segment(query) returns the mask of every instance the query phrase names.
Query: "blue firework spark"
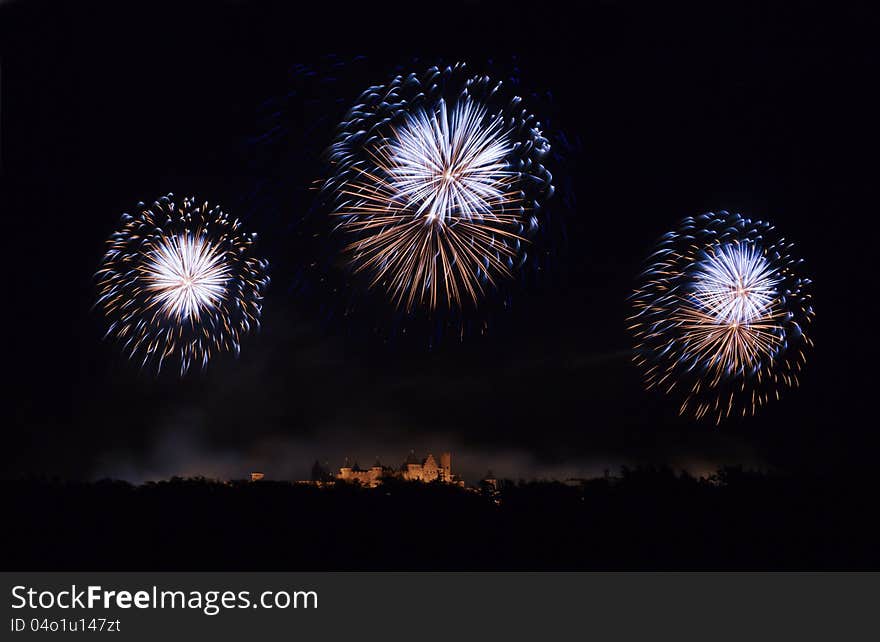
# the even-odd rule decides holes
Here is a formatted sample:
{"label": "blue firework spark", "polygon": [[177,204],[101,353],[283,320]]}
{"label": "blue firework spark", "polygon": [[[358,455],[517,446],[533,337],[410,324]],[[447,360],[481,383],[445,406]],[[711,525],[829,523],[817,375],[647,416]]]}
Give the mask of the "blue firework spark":
{"label": "blue firework spark", "polygon": [[663,237],[632,299],[634,308],[630,328],[636,340],[635,363],[641,368],[647,387],[682,396],[680,412],[700,418],[710,416],[717,422],[732,414],[751,415],[772,398],[779,398],[782,389],[797,386],[800,372],[806,360],[805,349],[813,344],[807,332],[814,315],[810,291],[811,281],[800,274],[803,261],[792,256],[793,245],[777,234],[775,228],[766,221],[754,221],[724,211],[684,219],[678,228]]}

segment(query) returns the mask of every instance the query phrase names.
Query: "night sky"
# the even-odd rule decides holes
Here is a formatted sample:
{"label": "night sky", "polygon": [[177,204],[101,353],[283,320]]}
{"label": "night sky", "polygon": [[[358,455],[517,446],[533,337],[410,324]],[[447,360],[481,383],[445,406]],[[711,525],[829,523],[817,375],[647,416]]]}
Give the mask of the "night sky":
{"label": "night sky", "polygon": [[[300,477],[317,457],[337,467],[345,457],[397,465],[409,451],[453,450],[453,465],[472,481],[489,468],[506,477],[580,476],[640,463],[667,464],[701,473],[730,462],[786,470],[834,471],[871,466],[876,458],[876,362],[877,78],[876,17],[862,8],[765,8],[765,3],[669,8],[609,1],[589,4],[577,17],[563,4],[454,3],[430,9],[395,3],[296,8],[279,3],[191,3],[186,11],[172,3],[75,3],[7,2],[0,6],[2,61],[2,219],[5,229],[4,325],[7,407],[0,475],[45,474],[79,478],[120,477],[135,481],[178,474],[241,477],[256,468],[275,478]],[[527,90],[552,96],[554,131],[564,132],[568,145],[553,172],[559,192],[549,204],[564,221],[546,273],[512,289],[510,310],[493,315],[487,333],[433,343],[419,337],[388,340],[357,315],[346,321],[327,314],[335,302],[294,288],[303,241],[290,241],[323,165],[311,146],[286,150],[282,166],[290,187],[272,213],[249,198],[271,161],[252,142],[272,101],[289,90],[291,67],[321,70],[328,55],[368,61],[327,88],[325,119],[313,122],[313,108],[287,117],[329,144],[335,120],[365,86],[385,81],[410,60],[515,60]],[[724,209],[771,220],[796,246],[815,285],[814,343],[800,387],[752,418],[713,425],[676,417],[677,403],[643,391],[630,357],[627,297],[655,240],[685,216]],[[169,192],[218,203],[258,232],[273,269],[260,334],[245,339],[240,359],[227,355],[185,378],[142,371],[102,336],[102,320],[94,310],[94,272],[119,215]]]}

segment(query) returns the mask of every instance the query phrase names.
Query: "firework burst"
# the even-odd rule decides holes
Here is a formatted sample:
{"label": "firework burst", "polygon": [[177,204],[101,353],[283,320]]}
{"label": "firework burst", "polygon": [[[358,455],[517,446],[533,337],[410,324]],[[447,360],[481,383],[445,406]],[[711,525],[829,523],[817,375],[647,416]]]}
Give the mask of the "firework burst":
{"label": "firework burst", "polygon": [[96,305],[109,321],[107,336],[113,335],[123,343],[125,352],[145,365],[154,361],[158,371],[169,360],[176,359],[182,376],[194,364],[206,366],[212,354],[227,351],[239,352],[242,336],[259,327],[263,294],[268,284],[268,262],[253,256],[255,235],[245,233],[238,219],[231,220],[217,207],[210,209],[207,203],[198,206],[190,197],[175,205],[170,194],[147,208],[140,202],[138,216],[123,215],[121,229],[109,237],[107,250],[97,273],[98,297]]}
{"label": "firework burst", "polygon": [[441,70],[434,68],[422,75],[399,76],[386,86],[370,88],[349,112],[329,153],[335,171],[323,187],[333,200],[333,213],[348,241],[342,251],[354,274],[368,274],[370,286],[382,286],[397,306],[409,312],[414,308],[461,307],[464,302],[477,303],[488,287],[496,287],[526,257],[522,246],[538,223],[536,215],[542,199],[552,194],[551,176],[540,162],[550,148],[533,116],[522,109],[519,97],[504,103],[500,83],[492,83],[486,76],[466,77],[463,64]]}
{"label": "firework burst", "polygon": [[813,316],[809,280],[798,274],[802,261],[791,257],[792,244],[777,235],[773,226],[763,221],[752,221],[735,214],[724,212],[685,218],[678,229],[663,236],[648,268],[642,275],[643,282],[632,297],[634,309],[630,327],[637,342],[634,360],[643,371],[647,387],[684,395],[679,412],[700,418],[711,416],[718,423],[730,414],[750,415],[786,388],[797,386],[799,373],[805,362],[805,349],[812,344],[807,332]]}

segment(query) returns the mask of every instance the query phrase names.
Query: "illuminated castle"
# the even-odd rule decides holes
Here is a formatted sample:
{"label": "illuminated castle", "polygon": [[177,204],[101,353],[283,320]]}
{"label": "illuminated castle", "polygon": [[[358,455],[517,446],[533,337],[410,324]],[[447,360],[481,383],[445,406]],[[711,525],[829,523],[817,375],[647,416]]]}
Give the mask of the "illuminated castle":
{"label": "illuminated castle", "polygon": [[428,454],[426,458],[418,459],[412,451],[399,469],[384,466],[377,460],[373,466],[367,469],[360,468],[357,463],[351,465],[347,463],[339,469],[336,479],[341,481],[358,482],[363,486],[374,487],[382,483],[383,479],[394,478],[410,481],[433,482],[449,483],[463,486],[465,482],[451,472],[451,453],[441,453],[439,465],[432,454]]}

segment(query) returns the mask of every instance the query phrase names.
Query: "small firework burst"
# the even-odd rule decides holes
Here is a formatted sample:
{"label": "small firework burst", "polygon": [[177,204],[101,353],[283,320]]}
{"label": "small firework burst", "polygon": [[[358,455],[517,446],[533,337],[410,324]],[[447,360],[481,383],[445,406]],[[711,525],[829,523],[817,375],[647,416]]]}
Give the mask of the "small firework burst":
{"label": "small firework burst", "polygon": [[663,236],[642,278],[643,282],[632,297],[634,309],[630,327],[637,342],[634,360],[643,371],[647,387],[683,395],[680,413],[702,418],[711,415],[717,423],[731,414],[750,415],[772,398],[779,398],[781,389],[798,386],[798,375],[806,360],[805,349],[813,344],[807,333],[814,314],[809,289],[812,282],[799,273],[802,261],[791,256],[792,244],[777,235],[773,226],[722,211],[684,219],[678,229]]}
{"label": "small firework burst", "polygon": [[523,244],[539,222],[536,216],[541,200],[552,194],[551,176],[540,162],[550,149],[534,117],[523,109],[518,96],[504,102],[501,85],[484,76],[466,77],[463,64],[441,70],[434,68],[421,75],[398,76],[385,86],[370,88],[347,114],[329,154],[335,170],[323,187],[333,198],[333,215],[340,218],[339,228],[349,239],[342,252],[354,273],[368,273],[370,286],[382,286],[397,306],[408,312],[416,308],[461,307],[464,302],[477,303],[486,290],[512,274],[514,267],[524,259]]}
{"label": "small firework burst", "polygon": [[191,197],[176,205],[170,193],[148,208],[140,202],[138,216],[123,215],[120,229],[109,238],[107,251],[96,274],[98,293],[97,306],[109,321],[107,332],[123,342],[125,352],[145,365],[153,362],[159,371],[168,360],[177,360],[182,376],[194,364],[206,366],[212,354],[227,351],[239,352],[242,336],[259,327],[262,298],[269,281],[267,274],[268,262],[254,256],[255,234],[245,234],[239,220],[230,218],[217,207],[210,209],[207,203],[197,206]]}

